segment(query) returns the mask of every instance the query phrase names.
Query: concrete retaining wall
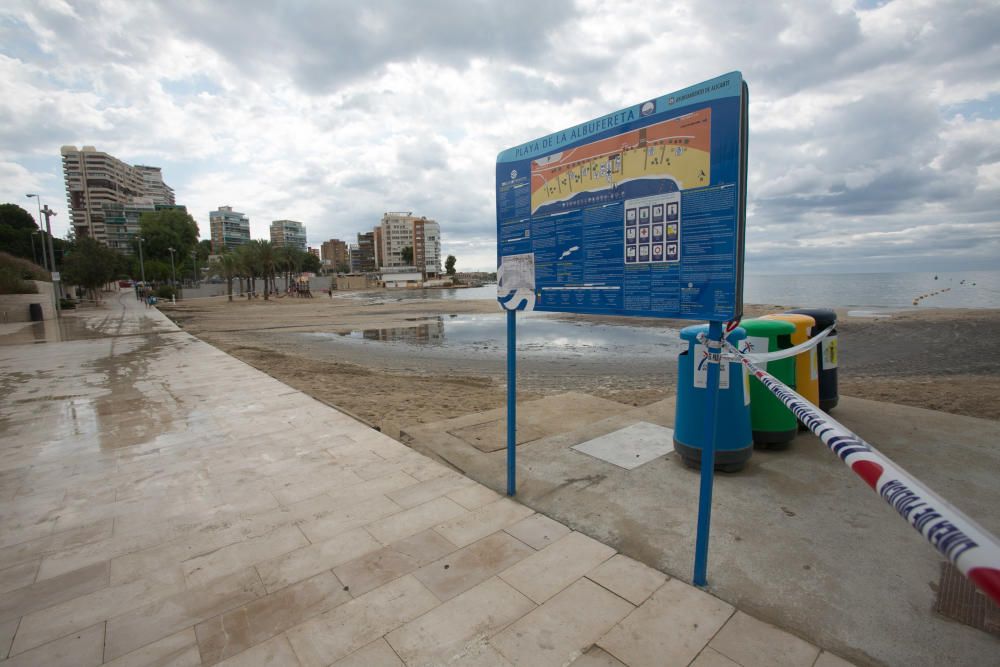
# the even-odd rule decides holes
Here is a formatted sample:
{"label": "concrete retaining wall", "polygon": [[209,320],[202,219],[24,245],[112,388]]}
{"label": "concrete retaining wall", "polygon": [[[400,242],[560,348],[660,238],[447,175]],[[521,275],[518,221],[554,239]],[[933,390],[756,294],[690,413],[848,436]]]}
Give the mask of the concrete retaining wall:
{"label": "concrete retaining wall", "polygon": [[369,288],[373,286],[368,280],[367,276],[363,275],[338,275],[336,278],[336,290],[359,290]]}
{"label": "concrete retaining wall", "polygon": [[30,281],[38,288],[38,294],[16,294],[0,295],[0,322],[21,322],[30,321],[29,304],[38,303],[42,304],[43,320],[56,319],[54,283],[38,281]]}

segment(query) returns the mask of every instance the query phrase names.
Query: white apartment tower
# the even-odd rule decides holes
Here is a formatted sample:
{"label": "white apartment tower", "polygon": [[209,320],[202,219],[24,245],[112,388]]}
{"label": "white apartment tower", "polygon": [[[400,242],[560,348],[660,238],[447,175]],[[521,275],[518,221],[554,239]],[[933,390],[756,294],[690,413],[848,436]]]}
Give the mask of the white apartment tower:
{"label": "white apartment tower", "polygon": [[128,204],[142,198],[146,187],[144,178],[137,169],[106,153],[97,151],[93,146],[83,146],[80,150],[70,145],[61,147],[64,177],[72,226],[77,237],[91,237],[107,245],[108,240],[103,204]]}
{"label": "white apartment tower", "polygon": [[212,252],[219,255],[226,250],[233,250],[250,242],[250,222],[248,216],[242,213],[234,211],[231,206],[219,206],[218,210],[209,212]]}
{"label": "white apartment tower", "polygon": [[273,245],[280,247],[287,246],[297,248],[305,252],[307,248],[306,226],[300,222],[289,220],[274,220],[270,226],[270,238]]}
{"label": "white apartment tower", "polygon": [[161,167],[141,165],[135,165],[135,169],[139,172],[144,181],[143,197],[150,199],[153,204],[168,205],[175,205],[175,197],[174,190],[163,181]]}
{"label": "white apartment tower", "polygon": [[161,169],[154,166],[130,165],[91,146],[84,146],[78,150],[75,146],[67,145],[60,148],[71,224],[77,238],[91,237],[108,246],[126,253],[131,252],[131,242],[139,228],[138,221],[141,213],[175,205],[174,190],[163,181]]}
{"label": "white apartment tower", "polygon": [[[379,226],[373,231],[376,245],[376,257],[379,268],[394,268],[411,267],[422,273],[426,277],[437,277],[441,271],[440,228],[438,223],[423,216],[418,217],[409,212],[385,212]],[[412,247],[413,255],[411,262],[403,261],[402,252],[405,247]]]}

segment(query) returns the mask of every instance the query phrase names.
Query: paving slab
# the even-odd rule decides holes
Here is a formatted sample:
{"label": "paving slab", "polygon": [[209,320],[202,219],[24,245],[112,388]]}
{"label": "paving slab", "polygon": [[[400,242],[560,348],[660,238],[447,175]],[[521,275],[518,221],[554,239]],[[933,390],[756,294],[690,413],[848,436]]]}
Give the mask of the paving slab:
{"label": "paving slab", "polygon": [[[734,612],[733,607],[710,595],[672,579],[658,589],[650,598],[603,636],[597,643],[601,648],[631,667],[654,667],[658,665],[687,665],[697,656]],[[643,641],[635,641],[635,637],[642,637]]]}
{"label": "paving slab", "polygon": [[633,611],[634,606],[586,579],[580,579],[494,637],[490,642],[514,665],[531,665],[539,667],[564,665],[573,661],[619,621]]}
{"label": "paving slab", "polygon": [[612,464],[627,470],[631,470],[674,451],[673,440],[673,429],[641,421],[624,428],[573,446],[574,450]]}
{"label": "paving slab", "polygon": [[667,579],[666,575],[626,556],[617,554],[587,574],[587,577],[635,605],[640,605],[661,586]]}
{"label": "paving slab", "polygon": [[463,664],[470,650],[475,651],[479,642],[501,630],[535,608],[534,603],[498,578],[494,577],[463,593],[387,635],[386,639],[406,664],[424,667],[452,664]]}

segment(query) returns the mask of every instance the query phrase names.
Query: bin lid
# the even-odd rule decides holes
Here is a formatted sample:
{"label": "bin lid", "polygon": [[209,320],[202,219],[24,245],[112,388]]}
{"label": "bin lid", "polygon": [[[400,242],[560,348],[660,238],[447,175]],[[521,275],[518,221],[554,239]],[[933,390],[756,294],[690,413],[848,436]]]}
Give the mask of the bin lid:
{"label": "bin lid", "polygon": [[761,319],[770,320],[777,320],[789,322],[793,324],[797,332],[808,333],[816,324],[815,319],[811,316],[800,314],[770,314],[762,317]]}
{"label": "bin lid", "polygon": [[745,330],[746,335],[758,337],[772,337],[784,335],[789,335],[795,332],[795,325],[790,322],[774,319],[760,319],[756,318],[742,320],[740,327]]}
{"label": "bin lid", "polygon": [[831,309],[817,308],[803,308],[786,311],[789,314],[800,314],[813,317],[816,323],[817,332],[825,329],[831,325],[835,325],[837,321],[837,315],[835,311]]}
{"label": "bin lid", "polygon": [[[703,333],[707,335],[709,330],[709,324],[704,324],[700,325],[693,325],[683,328],[680,333],[681,338],[685,340],[697,342],[698,335]],[[731,342],[739,341],[745,339],[746,335],[746,331],[741,327],[737,327],[725,337]]]}

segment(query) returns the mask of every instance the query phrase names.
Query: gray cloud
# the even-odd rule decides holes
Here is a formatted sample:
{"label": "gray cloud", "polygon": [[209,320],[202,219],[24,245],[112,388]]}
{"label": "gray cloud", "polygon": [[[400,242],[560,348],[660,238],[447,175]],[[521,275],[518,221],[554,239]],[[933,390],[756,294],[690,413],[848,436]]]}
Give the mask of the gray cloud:
{"label": "gray cloud", "polygon": [[824,2],[777,4],[736,2],[651,5],[644,0],[553,2],[306,2],[126,3],[81,2],[68,5],[13,0],[0,8],[0,165],[9,178],[0,184],[0,199],[19,201],[24,191],[41,190],[49,202],[64,205],[57,150],[62,143],[93,144],[126,160],[164,165],[167,179],[206,229],[207,211],[226,202],[251,215],[255,235],[265,235],[268,221],[284,216],[308,223],[311,242],[371,229],[385,210],[411,210],[441,221],[447,249],[462,253],[461,266],[486,268],[494,262],[494,157],[500,149],[739,67],[751,85],[751,166],[748,257],[752,267],[782,261],[814,270],[829,265],[863,268],[926,268],[936,261],[997,265],[1000,194],[999,48],[1000,10],[991,2],[918,3],[896,2],[868,9]]}
{"label": "gray cloud", "polygon": [[311,91],[330,91],[339,85],[377,71],[389,63],[420,59],[460,65],[472,57],[488,57],[510,62],[531,62],[546,50],[547,34],[572,18],[575,12],[571,3],[562,1],[541,3],[495,2],[488,0],[435,0],[417,3],[402,3],[384,0],[366,2],[284,3],[276,13],[269,3],[249,3],[238,0],[208,4],[174,3],[162,12],[182,34],[212,48],[245,72],[259,72],[277,64],[283,71],[290,72],[301,87]]}

